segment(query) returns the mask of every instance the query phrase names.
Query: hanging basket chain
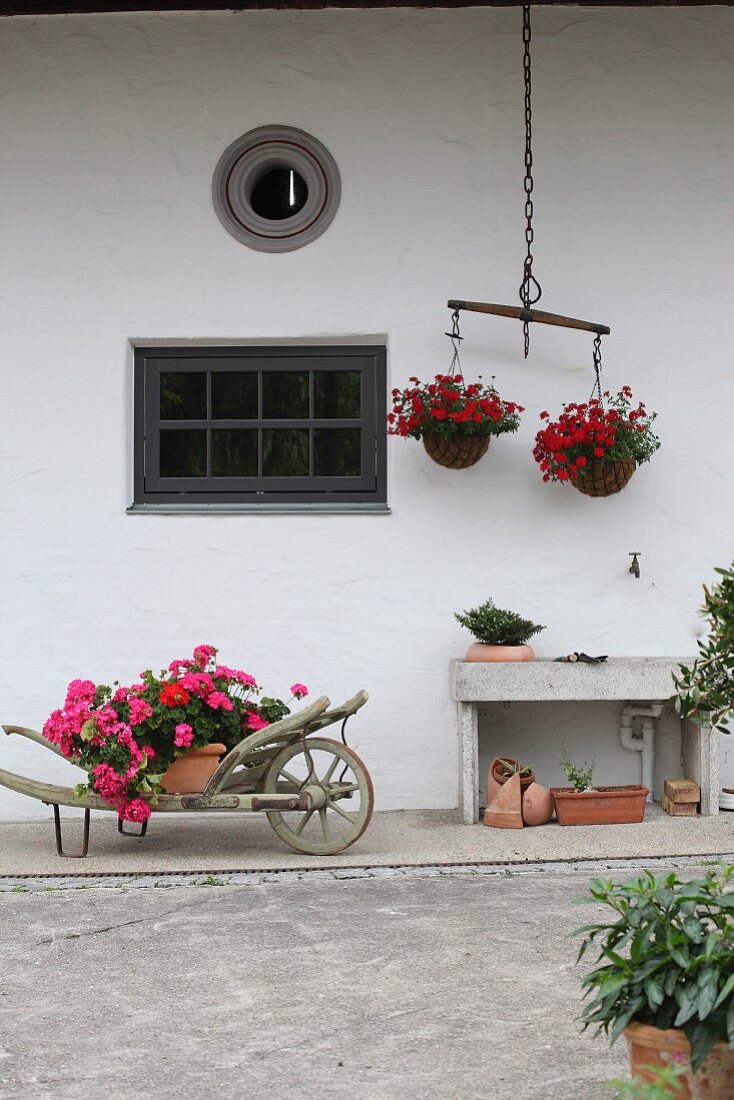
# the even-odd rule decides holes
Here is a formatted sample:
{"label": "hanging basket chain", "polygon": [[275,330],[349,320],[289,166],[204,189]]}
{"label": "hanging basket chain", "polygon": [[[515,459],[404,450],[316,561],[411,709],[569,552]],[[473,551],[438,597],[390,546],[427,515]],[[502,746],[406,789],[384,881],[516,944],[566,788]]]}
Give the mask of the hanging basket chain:
{"label": "hanging basket chain", "polygon": [[602,368],[601,349],[601,335],[597,334],[594,340],[593,351],[593,363],[595,375],[595,382],[590,395],[590,400],[596,398],[599,402],[603,406],[603,400],[600,377]]}
{"label": "hanging basket chain", "polygon": [[460,312],[458,308],[452,312],[452,331],[444,333],[451,339],[453,350],[453,354],[448,373],[453,376],[458,369],[460,375],[462,374],[459,350],[460,343],[463,339],[460,333],[459,321],[460,317]]}
{"label": "hanging basket chain", "polygon": [[[524,101],[525,125],[525,177],[524,181],[526,225],[525,229],[526,253],[523,268],[523,280],[519,290],[520,299],[524,308],[528,309],[540,300],[542,293],[541,286],[533,274],[533,255],[532,248],[534,240],[533,218],[534,208],[532,196],[534,187],[532,141],[532,100],[531,41],[532,34],[530,5],[524,5],[522,37],[523,43]],[[528,358],[529,348],[529,321],[523,320],[524,344],[524,357]]]}

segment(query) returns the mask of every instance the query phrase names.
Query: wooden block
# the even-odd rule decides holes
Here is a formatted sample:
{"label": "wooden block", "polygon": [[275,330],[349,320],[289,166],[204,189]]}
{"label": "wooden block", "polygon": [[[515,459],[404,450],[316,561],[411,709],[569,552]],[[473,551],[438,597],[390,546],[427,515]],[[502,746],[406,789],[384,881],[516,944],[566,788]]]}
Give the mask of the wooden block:
{"label": "wooden block", "polygon": [[666,780],[664,786],[664,793],[671,802],[676,803],[696,803],[700,801],[700,787],[692,781],[687,779],[675,779],[673,780]]}
{"label": "wooden block", "polygon": [[664,794],[662,797],[662,808],[671,816],[697,816],[697,804],[692,802],[680,803],[674,803]]}

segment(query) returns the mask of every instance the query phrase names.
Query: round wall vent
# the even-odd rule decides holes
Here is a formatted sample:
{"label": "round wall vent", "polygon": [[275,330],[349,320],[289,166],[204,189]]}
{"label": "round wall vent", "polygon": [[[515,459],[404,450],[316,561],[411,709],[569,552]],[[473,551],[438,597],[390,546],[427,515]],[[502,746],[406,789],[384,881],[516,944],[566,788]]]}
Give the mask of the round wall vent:
{"label": "round wall vent", "polygon": [[330,153],[316,138],[306,132],[287,126],[264,126],[252,130],[240,137],[225,150],[215,169],[212,185],[212,199],[217,216],[227,231],[236,239],[254,249],[266,252],[283,252],[297,249],[311,242],[324,232],[335,216],[339,203],[341,187],[337,165]]}

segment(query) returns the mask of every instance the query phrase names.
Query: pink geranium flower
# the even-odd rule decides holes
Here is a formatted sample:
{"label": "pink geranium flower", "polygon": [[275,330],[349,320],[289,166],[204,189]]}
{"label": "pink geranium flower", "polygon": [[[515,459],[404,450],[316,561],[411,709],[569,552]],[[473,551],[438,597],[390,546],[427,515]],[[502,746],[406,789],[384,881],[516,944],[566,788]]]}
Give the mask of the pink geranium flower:
{"label": "pink geranium flower", "polygon": [[140,823],[144,823],[151,815],[151,809],[150,804],[139,798],[130,801],[121,803],[118,807],[118,813],[121,819],[127,821]]}
{"label": "pink geranium flower", "polygon": [[192,727],[188,724],[184,723],[180,723],[175,727],[174,746],[188,748],[191,744],[194,736]]}
{"label": "pink geranium flower", "polygon": [[298,699],[305,698],[308,694],[308,688],[304,685],[300,683],[294,683],[289,689],[294,697]]}
{"label": "pink geranium flower", "polygon": [[269,722],[263,718],[255,711],[251,711],[248,716],[247,723],[248,727],[253,731],[258,731],[268,726]]}
{"label": "pink geranium flower", "polygon": [[210,694],[206,697],[206,702],[208,706],[215,710],[220,709],[228,712],[234,710],[234,704],[230,697],[224,693],[215,691]]}
{"label": "pink geranium flower", "polygon": [[216,648],[210,645],[198,645],[193,652],[193,658],[198,664],[205,665],[216,656],[217,651]]}

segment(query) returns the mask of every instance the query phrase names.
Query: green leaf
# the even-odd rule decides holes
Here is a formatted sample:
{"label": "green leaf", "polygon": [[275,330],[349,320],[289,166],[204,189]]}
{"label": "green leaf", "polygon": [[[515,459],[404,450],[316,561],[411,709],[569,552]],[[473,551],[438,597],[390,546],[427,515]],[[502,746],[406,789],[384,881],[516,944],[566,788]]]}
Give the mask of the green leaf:
{"label": "green leaf", "polygon": [[656,1009],[662,1004],[665,997],[664,988],[664,974],[660,973],[648,978],[645,982],[644,986],[646,997],[651,1008]]}
{"label": "green leaf", "polygon": [[708,968],[700,973],[698,979],[698,987],[697,1010],[699,1019],[704,1020],[708,1017],[712,1010],[716,1000],[718,985],[718,971],[712,968]]}
{"label": "green leaf", "polygon": [[81,726],[80,735],[81,739],[86,742],[89,742],[95,737],[97,730],[95,718],[90,718]]}
{"label": "green leaf", "polygon": [[728,1042],[730,1046],[734,1047],[734,1004],[733,1002],[728,1011],[726,1021]]}
{"label": "green leaf", "polygon": [[[734,990],[734,972],[727,980],[718,995],[713,1008],[719,1008]],[[732,1005],[734,1008],[734,997],[732,1000]]]}

